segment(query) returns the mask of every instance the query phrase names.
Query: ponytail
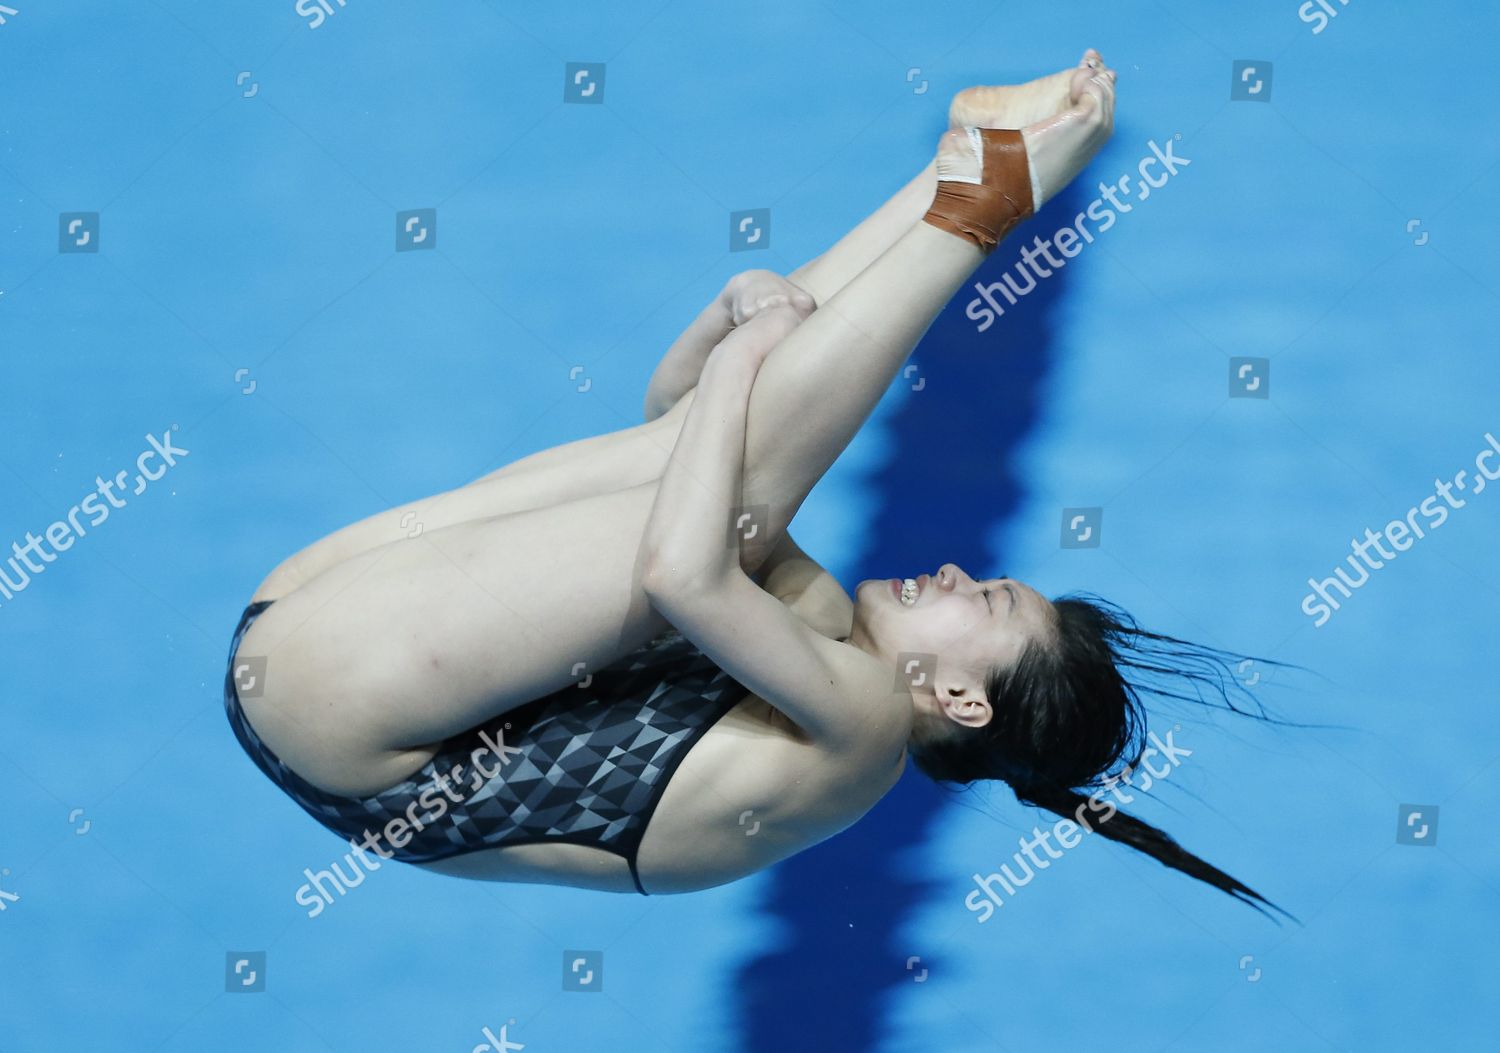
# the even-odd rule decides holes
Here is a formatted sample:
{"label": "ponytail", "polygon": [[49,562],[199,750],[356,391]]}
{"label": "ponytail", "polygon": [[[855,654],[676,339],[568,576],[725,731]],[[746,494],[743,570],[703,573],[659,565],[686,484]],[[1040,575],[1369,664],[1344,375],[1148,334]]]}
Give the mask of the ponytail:
{"label": "ponytail", "polygon": [[1154,858],[1160,863],[1220,889],[1276,920],[1259,905],[1264,904],[1301,924],[1299,920],[1236,879],[1182,848],[1170,835],[1120,810],[1109,801],[1110,810],[1108,815],[1086,821],[1080,817],[1080,812],[1091,811],[1091,799],[1064,787],[1040,787],[1014,791],[1021,802],[1038,806],[1086,827],[1109,839],[1126,845]]}

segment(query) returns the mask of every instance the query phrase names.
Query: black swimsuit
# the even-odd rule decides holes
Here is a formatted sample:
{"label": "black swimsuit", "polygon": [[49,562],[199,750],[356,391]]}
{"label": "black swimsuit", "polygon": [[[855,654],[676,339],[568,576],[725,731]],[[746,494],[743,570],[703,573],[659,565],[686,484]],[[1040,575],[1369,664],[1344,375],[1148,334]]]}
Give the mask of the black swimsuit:
{"label": "black swimsuit", "polygon": [[384,857],[424,863],[484,849],[530,843],[561,842],[601,848],[627,860],[636,888],[643,894],[636,858],[645,829],[674,771],[701,736],[748,692],[676,630],[669,630],[591,677],[587,686],[571,685],[446,740],[423,769],[385,790],[363,798],[319,791],[293,772],[261,741],[244,717],[235,678],[235,656],[244,633],[270,602],[247,606],[233,637],[224,693],[226,713],[237,739],[260,769],[322,825],[355,843],[365,838]]}

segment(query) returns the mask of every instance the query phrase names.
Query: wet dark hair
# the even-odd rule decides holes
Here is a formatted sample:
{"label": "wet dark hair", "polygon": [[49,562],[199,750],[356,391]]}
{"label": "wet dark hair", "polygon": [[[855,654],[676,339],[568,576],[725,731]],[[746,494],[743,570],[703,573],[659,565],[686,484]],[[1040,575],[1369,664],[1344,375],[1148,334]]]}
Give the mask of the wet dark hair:
{"label": "wet dark hair", "polygon": [[[1135,769],[1147,747],[1147,720],[1140,693],[1206,705],[1214,698],[1227,710],[1273,723],[1303,727],[1272,717],[1242,685],[1233,671],[1249,657],[1143,630],[1125,610],[1091,594],[1074,593],[1053,601],[1054,621],[1051,639],[1030,640],[1014,665],[992,669],[984,687],[994,713],[985,727],[914,737],[908,752],[918,769],[940,783],[970,784],[980,780],[1003,780],[1020,800],[1063,816],[1221,890],[1263,912],[1261,904],[1293,917],[1252,889],[1188,851],[1166,833],[1123,812],[1106,797],[1076,792],[1111,786]],[[1255,709],[1238,706],[1236,696],[1248,697]],[[1270,666],[1287,666],[1267,659],[1249,659]],[[1113,777],[1105,774],[1122,760]]]}

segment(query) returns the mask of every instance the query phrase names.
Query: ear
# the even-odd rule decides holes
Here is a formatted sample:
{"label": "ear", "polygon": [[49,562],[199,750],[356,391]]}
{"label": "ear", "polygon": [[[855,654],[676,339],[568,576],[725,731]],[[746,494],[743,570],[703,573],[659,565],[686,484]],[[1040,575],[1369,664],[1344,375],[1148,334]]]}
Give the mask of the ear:
{"label": "ear", "polygon": [[968,676],[960,674],[952,676],[939,676],[935,689],[936,700],[945,717],[962,726],[977,728],[987,725],[993,717],[993,710],[984,693],[982,685]]}

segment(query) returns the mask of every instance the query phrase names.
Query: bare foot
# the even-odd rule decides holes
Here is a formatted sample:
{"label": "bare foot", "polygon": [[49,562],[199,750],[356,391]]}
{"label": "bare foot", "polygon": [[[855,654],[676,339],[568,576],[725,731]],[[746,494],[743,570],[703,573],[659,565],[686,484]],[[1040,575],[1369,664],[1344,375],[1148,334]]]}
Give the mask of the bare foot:
{"label": "bare foot", "polygon": [[1115,72],[1108,68],[1099,52],[1090,47],[1075,66],[1020,85],[971,87],[955,95],[949,107],[950,129],[967,126],[1018,129],[1041,120],[1079,102],[1078,94],[1089,77],[1102,70],[1114,78]]}
{"label": "bare foot", "polygon": [[1069,105],[1020,129],[1029,159],[1036,210],[1063,189],[1089,163],[1112,134],[1115,99],[1115,73],[1102,65],[1102,60],[1097,67],[1084,67],[1070,76]]}
{"label": "bare foot", "polygon": [[[1092,67],[1086,63],[1095,53],[1090,52],[1082,66],[1067,72],[1067,103],[1019,129],[1027,152],[1033,198],[1033,211],[1038,211],[1085,167],[1112,134],[1115,76],[1101,62]],[[938,178],[978,183],[983,166],[967,133],[958,129],[946,132],[941,138],[936,160]],[[972,92],[1010,89],[968,89]]]}

